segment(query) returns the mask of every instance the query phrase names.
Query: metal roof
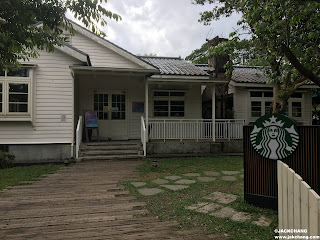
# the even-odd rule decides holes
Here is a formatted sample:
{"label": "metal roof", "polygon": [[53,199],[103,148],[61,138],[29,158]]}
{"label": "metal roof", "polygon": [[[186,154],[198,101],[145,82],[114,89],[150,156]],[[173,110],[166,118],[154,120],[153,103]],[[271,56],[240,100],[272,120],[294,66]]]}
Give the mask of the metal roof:
{"label": "metal roof", "polygon": [[236,82],[239,83],[261,83],[265,84],[269,80],[266,75],[262,70],[261,67],[247,66],[234,66],[234,70],[233,70],[231,79]]}
{"label": "metal roof", "polygon": [[209,74],[204,71],[200,68],[180,58],[168,57],[156,57],[138,56],[139,58],[148,63],[156,67],[160,70],[160,74],[163,75],[174,75],[193,76],[209,76]]}

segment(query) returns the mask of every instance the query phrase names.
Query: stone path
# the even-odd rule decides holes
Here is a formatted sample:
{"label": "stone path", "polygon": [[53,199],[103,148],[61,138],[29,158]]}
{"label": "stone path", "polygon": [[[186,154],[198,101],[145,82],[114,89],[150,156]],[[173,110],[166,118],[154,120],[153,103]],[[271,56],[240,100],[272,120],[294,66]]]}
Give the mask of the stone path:
{"label": "stone path", "polygon": [[[145,196],[150,196],[158,194],[164,191],[177,191],[189,188],[190,185],[199,182],[212,182],[219,179],[223,181],[236,181],[239,179],[243,180],[243,171],[223,171],[219,172],[215,171],[205,171],[202,173],[189,173],[181,174],[181,176],[165,176],[164,179],[155,179],[150,182],[154,184],[158,184],[158,188],[146,188],[145,186],[149,186],[147,182],[140,182],[137,186],[137,182],[131,182],[137,189],[139,193]],[[229,218],[234,221],[241,222],[249,221],[253,224],[266,227],[271,224],[271,219],[264,216],[260,216],[259,219],[254,219],[249,213],[237,211],[231,207],[229,205],[237,199],[237,195],[219,192],[214,192],[202,198],[204,200],[185,207],[186,209],[210,215],[221,218]],[[143,188],[139,188],[139,185],[144,186]]]}
{"label": "stone path", "polygon": [[[206,214],[220,218],[229,218],[234,221],[240,222],[244,222],[253,218],[249,213],[243,212],[239,212],[229,206],[233,202],[237,199],[236,195],[219,192],[214,192],[202,198],[206,200],[214,201],[215,202],[203,201],[185,207],[186,209]],[[251,223],[259,226],[268,227],[271,223],[271,219],[264,216],[260,216],[258,220],[255,221],[251,221]]]}
{"label": "stone path", "polygon": [[[215,171],[205,171],[202,173],[185,173],[180,176],[174,175],[166,176],[162,179],[160,178],[152,180],[151,183],[159,185],[157,188],[153,187],[148,187],[149,184],[146,182],[131,182],[132,185],[137,188],[139,193],[145,196],[150,196],[155,195],[160,193],[164,190],[169,190],[176,191],[186,189],[188,188],[190,184],[193,184],[197,182],[202,182],[206,183],[215,181],[219,179],[226,181],[236,181],[243,178],[243,173],[239,171],[223,171],[219,172]],[[143,186],[145,188],[139,188]]]}
{"label": "stone path", "polygon": [[[130,195],[119,182],[132,178],[136,168],[140,163],[136,161],[115,161],[111,162],[87,162],[77,164],[69,168],[65,168],[31,185],[19,186],[0,192],[0,239],[11,240],[20,240],[27,239],[38,240],[47,239],[54,240],[61,239],[65,240],[84,239],[110,239],[121,240],[126,239],[130,240],[137,239],[199,239],[203,240],[211,239],[198,230],[184,231],[177,231],[173,228],[178,226],[178,222],[161,221],[155,217],[151,217],[150,213],[145,209],[145,203]],[[142,190],[146,184],[139,182],[133,182],[132,184]]]}

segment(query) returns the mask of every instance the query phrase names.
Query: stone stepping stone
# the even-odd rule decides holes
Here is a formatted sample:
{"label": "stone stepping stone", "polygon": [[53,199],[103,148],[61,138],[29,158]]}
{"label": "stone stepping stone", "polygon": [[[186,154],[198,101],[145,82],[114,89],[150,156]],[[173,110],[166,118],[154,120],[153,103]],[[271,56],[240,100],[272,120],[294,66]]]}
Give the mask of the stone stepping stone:
{"label": "stone stepping stone", "polygon": [[202,213],[207,213],[212,212],[223,207],[224,206],[214,203],[210,203],[206,205],[195,210],[196,211]]}
{"label": "stone stepping stone", "polygon": [[197,177],[201,175],[198,173],[185,173],[187,174],[182,174],[183,176],[192,177]]}
{"label": "stone stepping stone", "polygon": [[163,178],[170,180],[175,180],[180,179],[183,177],[177,176],[166,176]]}
{"label": "stone stepping stone", "polygon": [[251,223],[259,226],[267,227],[271,224],[272,220],[264,216],[260,216],[258,220],[256,221],[254,221]]}
{"label": "stone stepping stone", "polygon": [[196,181],[195,180],[181,179],[177,181],[176,180],[175,184],[194,184]]}
{"label": "stone stepping stone", "polygon": [[216,177],[222,175],[218,172],[212,171],[204,171],[204,174],[208,176],[215,176]]}
{"label": "stone stepping stone", "polygon": [[222,180],[229,181],[235,181],[238,179],[234,176],[222,176]]}
{"label": "stone stepping stone", "polygon": [[233,208],[227,207],[225,207],[216,212],[210,214],[210,215],[220,218],[228,218],[232,217],[235,213],[237,213]]}
{"label": "stone stepping stone", "polygon": [[153,183],[161,185],[161,184],[165,184],[169,183],[169,181],[164,179],[157,179],[152,181]]}
{"label": "stone stepping stone", "polygon": [[185,209],[191,210],[195,210],[208,204],[210,203],[208,202],[198,202],[198,203],[190,205],[190,206],[185,207]]}
{"label": "stone stepping stone", "polygon": [[137,190],[139,191],[139,193],[145,196],[150,196],[155,195],[163,191],[163,190],[156,188],[141,188]]}
{"label": "stone stepping stone", "polygon": [[244,175],[242,174],[239,176],[242,178],[244,178]]}
{"label": "stone stepping stone", "polygon": [[217,179],[213,177],[198,177],[197,180],[201,182],[211,182]]}
{"label": "stone stepping stone", "polygon": [[159,186],[164,187],[171,190],[176,191],[183,189],[185,189],[189,187],[190,186],[182,185],[161,185]]}
{"label": "stone stepping stone", "polygon": [[235,175],[240,173],[240,171],[223,171],[221,172],[225,175]]}
{"label": "stone stepping stone", "polygon": [[236,200],[237,198],[237,196],[236,195],[230,194],[219,192],[214,192],[209,195],[203,198],[206,199],[211,200],[224,204],[228,204]]}
{"label": "stone stepping stone", "polygon": [[140,187],[146,185],[146,183],[144,182],[131,182],[132,185],[136,187]]}
{"label": "stone stepping stone", "polygon": [[234,214],[231,218],[233,220],[239,222],[244,222],[250,219],[251,217],[252,216],[248,213],[244,212],[238,212]]}

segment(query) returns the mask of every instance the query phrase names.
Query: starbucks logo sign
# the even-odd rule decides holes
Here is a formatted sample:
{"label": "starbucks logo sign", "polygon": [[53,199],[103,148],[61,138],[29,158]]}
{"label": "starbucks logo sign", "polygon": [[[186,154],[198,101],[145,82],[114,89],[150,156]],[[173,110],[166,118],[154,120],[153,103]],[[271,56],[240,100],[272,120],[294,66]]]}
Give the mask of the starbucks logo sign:
{"label": "starbucks logo sign", "polygon": [[285,158],[295,151],[298,145],[299,141],[299,135],[296,127],[293,121],[287,117],[283,115],[277,114],[268,114],[258,119],[254,124],[251,130],[250,139],[253,146],[256,151],[261,155],[266,158],[276,160]]}

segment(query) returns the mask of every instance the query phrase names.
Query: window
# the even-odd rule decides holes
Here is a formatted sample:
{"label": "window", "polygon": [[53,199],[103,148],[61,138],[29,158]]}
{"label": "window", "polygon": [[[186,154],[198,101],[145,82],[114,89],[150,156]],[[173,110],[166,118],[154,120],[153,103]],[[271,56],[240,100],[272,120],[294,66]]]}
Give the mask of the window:
{"label": "window", "polygon": [[184,91],[170,90],[156,90],[158,91],[154,91],[154,99],[153,103],[154,111],[154,117],[184,117],[185,113],[185,100],[184,102],[185,93]]}
{"label": "window", "polygon": [[3,105],[2,107],[3,101],[3,85],[4,84],[0,83],[0,113],[2,113],[3,109]]}
{"label": "window", "polygon": [[301,102],[292,102],[292,117],[302,117],[302,111]]}
{"label": "window", "polygon": [[125,94],[112,94],[112,119],[115,120],[123,120],[125,119],[126,105],[126,98]]}
{"label": "window", "polygon": [[[258,118],[266,114],[272,113],[272,106],[273,92],[271,91],[250,91],[251,109],[251,117],[254,118]],[[301,118],[302,116],[302,107],[303,93],[299,92],[297,92],[292,95],[288,101],[288,106],[285,112],[285,115],[295,118]]]}
{"label": "window", "polygon": [[14,71],[0,71],[0,114],[7,115],[30,115],[31,105],[30,107],[31,81],[30,70],[27,68],[21,68]]}
{"label": "window", "polygon": [[262,109],[261,106],[262,106],[261,102],[256,101],[252,101],[251,104],[251,116],[254,117],[260,117],[262,112],[261,109]]}
{"label": "window", "polygon": [[9,111],[7,112],[12,113],[16,112],[27,113],[28,111],[28,84],[13,83],[9,83]]}
{"label": "window", "polygon": [[94,94],[94,110],[97,111],[97,115],[99,120],[107,120],[108,118],[108,110],[109,112],[108,105],[108,94]]}
{"label": "window", "polygon": [[252,91],[250,92],[251,106],[251,117],[254,118],[258,118],[266,114],[268,114],[271,112],[272,104],[273,92],[271,91],[264,91],[266,92],[260,91]]}

